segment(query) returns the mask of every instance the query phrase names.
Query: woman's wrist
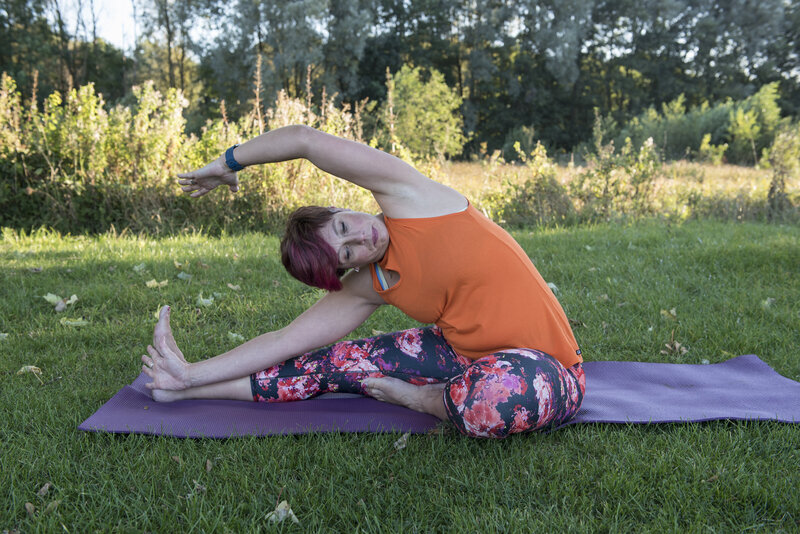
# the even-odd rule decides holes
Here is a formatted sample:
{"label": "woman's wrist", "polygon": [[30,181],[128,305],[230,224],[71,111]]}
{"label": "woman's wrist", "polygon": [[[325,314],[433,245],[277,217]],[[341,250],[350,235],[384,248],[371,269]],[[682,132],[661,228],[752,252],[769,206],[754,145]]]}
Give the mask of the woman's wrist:
{"label": "woman's wrist", "polygon": [[243,170],[244,166],[239,163],[235,157],[234,153],[235,149],[240,145],[236,144],[227,149],[223,155],[223,159],[225,163],[226,167],[232,171],[237,172]]}

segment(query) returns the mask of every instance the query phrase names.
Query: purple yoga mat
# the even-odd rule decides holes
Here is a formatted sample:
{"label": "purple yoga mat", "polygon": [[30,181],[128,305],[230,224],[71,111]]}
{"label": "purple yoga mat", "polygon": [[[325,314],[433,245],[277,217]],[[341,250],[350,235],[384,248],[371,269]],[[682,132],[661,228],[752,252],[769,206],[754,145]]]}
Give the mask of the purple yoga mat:
{"label": "purple yoga mat", "polygon": [[[752,420],[770,420],[793,423],[800,423],[800,384],[778,374],[756,356],[747,354],[718,364],[700,365],[629,362],[585,362],[587,389],[581,411],[569,424],[596,422],[605,423],[656,423],[702,421],[721,419]],[[130,386],[126,386],[77,428],[87,431],[156,434],[177,437],[227,438],[248,435],[262,436],[314,432],[401,432],[424,433],[434,428],[438,421],[435,417],[360,396],[337,396],[285,403],[260,403],[218,400],[195,400],[161,404],[152,401],[144,386],[148,379],[143,373]]]}

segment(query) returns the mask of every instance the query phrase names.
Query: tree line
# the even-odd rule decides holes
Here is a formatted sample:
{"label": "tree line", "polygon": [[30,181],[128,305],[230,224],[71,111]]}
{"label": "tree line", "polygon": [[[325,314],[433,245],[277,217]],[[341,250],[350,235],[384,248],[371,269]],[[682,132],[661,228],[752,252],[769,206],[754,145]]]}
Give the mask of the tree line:
{"label": "tree line", "polygon": [[123,51],[97,37],[96,7],[93,0],[72,0],[80,16],[70,26],[64,0],[0,0],[0,69],[13,77],[25,98],[42,100],[55,89],[62,93],[91,81],[109,104],[134,102],[132,88],[151,78],[159,89],[179,88],[190,102],[186,112],[188,129],[198,132],[209,117],[237,118],[251,112],[253,101],[272,102],[281,89],[291,98],[326,98],[366,110],[387,108],[387,72],[398,73],[405,67],[419,71],[422,82],[442,79],[455,96],[464,150],[451,156],[491,153],[520,141],[541,141],[552,153],[569,152],[590,141],[597,116],[620,125],[679,100],[686,110],[746,99],[772,83],[782,115],[796,117],[800,112],[800,0],[251,0],[133,0],[138,29],[133,50]]}

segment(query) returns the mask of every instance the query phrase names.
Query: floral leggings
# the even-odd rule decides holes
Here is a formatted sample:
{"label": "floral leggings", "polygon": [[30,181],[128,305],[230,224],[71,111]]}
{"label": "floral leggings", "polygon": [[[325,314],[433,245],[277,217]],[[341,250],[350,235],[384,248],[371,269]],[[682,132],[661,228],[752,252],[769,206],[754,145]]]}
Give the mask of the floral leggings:
{"label": "floral leggings", "polygon": [[534,349],[515,349],[494,353],[474,361],[457,354],[445,339],[437,326],[402,331],[354,341],[342,341],[328,347],[313,351],[251,375],[251,389],[255,401],[276,402],[307,399],[326,392],[347,392],[367,395],[361,383],[364,378],[391,376],[416,385],[446,382],[443,396],[448,417],[462,433],[475,437],[504,438],[510,434],[556,427],[574,417],[581,405],[585,389],[585,377],[580,363],[567,369],[552,356]]}

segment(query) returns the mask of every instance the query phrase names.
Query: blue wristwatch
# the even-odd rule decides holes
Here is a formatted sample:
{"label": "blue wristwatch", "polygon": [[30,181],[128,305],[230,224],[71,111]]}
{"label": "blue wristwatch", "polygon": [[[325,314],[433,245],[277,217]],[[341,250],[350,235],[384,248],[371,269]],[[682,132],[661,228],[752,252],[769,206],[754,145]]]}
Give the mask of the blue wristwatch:
{"label": "blue wristwatch", "polygon": [[225,155],[225,161],[227,166],[232,170],[236,172],[240,171],[245,168],[236,161],[233,155],[234,149],[240,145],[236,144],[226,150]]}

